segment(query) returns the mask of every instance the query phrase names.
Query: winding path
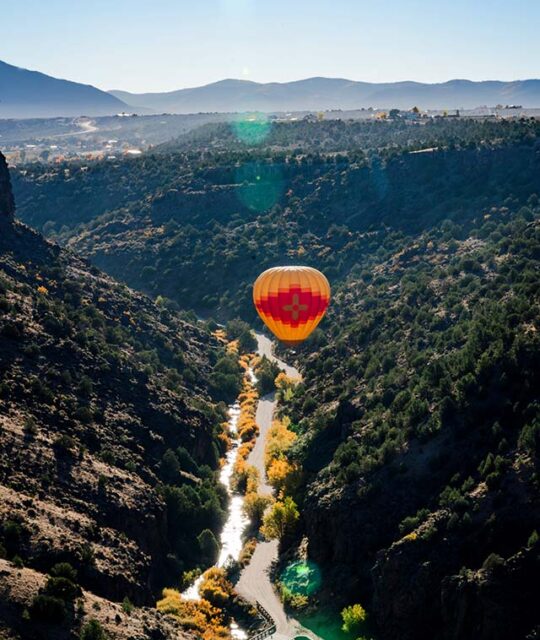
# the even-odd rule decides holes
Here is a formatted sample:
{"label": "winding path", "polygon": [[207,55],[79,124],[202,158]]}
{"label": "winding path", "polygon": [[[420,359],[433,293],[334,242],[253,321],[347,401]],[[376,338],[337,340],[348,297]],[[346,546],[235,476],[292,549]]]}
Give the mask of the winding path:
{"label": "winding path", "polygon": [[[236,586],[236,590],[247,599],[251,601],[257,600],[270,614],[276,623],[276,631],[271,637],[275,640],[291,640],[298,635],[306,636],[310,638],[318,638],[312,632],[306,629],[296,620],[286,614],[285,610],[274,589],[270,579],[270,570],[273,563],[278,557],[278,540],[258,542],[249,565],[244,569]],[[272,494],[272,489],[265,480],[264,453],[266,437],[271,425],[276,404],[274,393],[262,397],[259,401],[256,414],[256,421],[259,427],[260,433],[255,445],[248,458],[248,462],[256,466],[259,471],[261,480],[259,489],[262,494]],[[291,377],[300,377],[298,371],[275,357],[272,352],[272,341],[262,334],[256,334],[258,345],[258,353],[276,362]]]}

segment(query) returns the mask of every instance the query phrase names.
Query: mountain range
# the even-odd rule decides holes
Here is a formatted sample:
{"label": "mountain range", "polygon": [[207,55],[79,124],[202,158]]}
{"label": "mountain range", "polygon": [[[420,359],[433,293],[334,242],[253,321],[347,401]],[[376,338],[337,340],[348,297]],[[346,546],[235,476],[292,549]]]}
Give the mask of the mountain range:
{"label": "mountain range", "polygon": [[228,79],[198,87],[158,93],[132,93],[120,90],[104,91],[92,86],[55,78],[36,71],[27,70],[0,61],[0,118],[29,118],[88,115],[92,116],[116,114],[120,112],[153,113],[179,113],[260,111],[264,112],[374,108],[393,108],[408,109],[415,105],[422,109],[471,109],[482,105],[515,104],[530,108],[540,106],[540,80],[494,81],[476,82],[458,79],[436,84],[414,82],[374,83],[352,81],[346,79],[317,77],[283,83],[259,83],[246,80]]}
{"label": "mountain range", "polygon": [[135,107],[145,107],[158,111],[189,113],[204,111],[290,111],[339,109],[348,110],[371,107],[408,109],[416,105],[423,109],[471,109],[481,105],[518,104],[527,107],[540,107],[540,80],[530,80],[507,82],[496,81],[474,82],[467,80],[451,80],[445,83],[429,84],[408,81],[391,83],[372,83],[330,78],[316,77],[297,81],[282,83],[260,83],[244,80],[229,79],[199,87],[163,93],[151,93],[135,94],[123,91],[110,91],[112,95]]}
{"label": "mountain range", "polygon": [[90,116],[107,115],[124,111],[130,108],[114,96],[93,86],[52,77],[42,73],[21,68],[0,61],[0,118],[27,118],[88,115]]}

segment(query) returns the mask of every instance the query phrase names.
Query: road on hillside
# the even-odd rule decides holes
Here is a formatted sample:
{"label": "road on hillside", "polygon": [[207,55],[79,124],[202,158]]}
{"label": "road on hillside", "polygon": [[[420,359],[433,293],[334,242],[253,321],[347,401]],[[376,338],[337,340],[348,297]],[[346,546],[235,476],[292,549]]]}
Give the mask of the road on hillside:
{"label": "road on hillside", "polygon": [[52,138],[70,137],[73,136],[81,135],[98,131],[95,121],[91,120],[85,120],[79,121],[77,120],[72,123],[75,124],[81,129],[78,131],[71,131],[67,133],[57,134],[50,136]]}
{"label": "road on hillside", "polygon": [[[296,635],[301,635],[316,639],[317,637],[310,631],[306,629],[295,619],[287,615],[282,604],[277,595],[270,579],[270,571],[272,564],[278,559],[278,540],[258,542],[249,565],[244,569],[236,586],[236,590],[247,599],[251,601],[257,600],[270,614],[276,623],[276,633],[271,636],[274,640],[292,640]],[[271,425],[276,404],[274,393],[262,397],[259,401],[256,414],[256,419],[260,432],[255,445],[248,458],[248,462],[256,467],[260,474],[260,492],[264,494],[272,494],[272,489],[266,482],[264,463],[264,450],[267,433]],[[258,346],[258,353],[276,362],[291,377],[300,377],[298,371],[275,357],[272,350],[272,340],[261,334],[256,334]]]}

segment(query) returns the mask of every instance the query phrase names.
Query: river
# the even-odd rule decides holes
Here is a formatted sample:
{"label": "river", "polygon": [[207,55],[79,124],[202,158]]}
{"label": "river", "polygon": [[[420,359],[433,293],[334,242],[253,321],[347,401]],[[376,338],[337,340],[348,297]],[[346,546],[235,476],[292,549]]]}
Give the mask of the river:
{"label": "river", "polygon": [[[227,518],[220,535],[220,552],[216,566],[222,568],[232,561],[238,560],[242,549],[243,541],[243,535],[249,524],[249,520],[243,510],[244,497],[240,494],[233,492],[231,485],[232,477],[240,446],[242,441],[238,434],[237,424],[240,414],[240,405],[236,403],[228,408],[229,417],[228,426],[231,437],[231,444],[220,472],[220,481],[226,488],[229,495],[229,500]],[[199,590],[202,579],[202,575],[181,594],[185,599],[196,600],[200,599]],[[254,382],[257,380],[251,370],[249,372]]]}
{"label": "river", "polygon": [[[270,570],[272,565],[278,558],[278,540],[258,542],[249,565],[244,568],[235,587],[239,594],[251,602],[257,601],[270,613],[276,625],[276,633],[271,637],[277,640],[289,640],[298,635],[317,638],[312,632],[304,628],[296,619],[287,615],[270,579]],[[229,406],[229,428],[232,436],[232,444],[220,473],[220,480],[225,486],[230,496],[227,519],[220,536],[221,550],[217,565],[222,568],[232,559],[237,560],[242,549],[243,537],[250,522],[243,513],[243,496],[232,491],[231,486],[231,477],[241,441],[237,434],[237,424],[240,411],[239,404]],[[264,450],[267,433],[271,426],[276,405],[275,394],[271,393],[261,398],[257,404],[256,421],[259,428],[259,436],[248,458],[248,463],[257,467],[261,479],[258,492],[265,494],[272,494],[272,488],[266,483],[264,463]],[[290,377],[299,378],[300,374],[296,369],[274,356],[272,340],[262,334],[256,333],[258,353],[276,362]],[[198,578],[182,595],[188,599],[200,599],[198,591],[202,578]],[[233,637],[239,639],[246,638],[246,634],[234,624],[231,630]],[[252,380],[256,381],[253,371],[249,370]]]}

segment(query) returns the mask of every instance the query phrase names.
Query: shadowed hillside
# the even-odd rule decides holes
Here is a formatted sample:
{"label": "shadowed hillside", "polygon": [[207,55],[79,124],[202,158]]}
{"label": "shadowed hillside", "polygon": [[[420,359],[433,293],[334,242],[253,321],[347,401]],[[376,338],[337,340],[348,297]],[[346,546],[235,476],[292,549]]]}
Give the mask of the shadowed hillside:
{"label": "shadowed hillside", "polygon": [[310,557],[323,568],[325,589],[345,605],[353,600],[365,603],[379,626],[382,638],[410,640],[445,638],[504,640],[533,637],[540,620],[533,604],[539,567],[537,533],[540,514],[538,476],[540,421],[538,398],[540,364],[539,315],[540,206],[536,196],[520,211],[495,207],[464,224],[445,224],[377,257],[348,279],[337,293],[316,349],[305,348],[299,357],[305,377],[285,411],[299,437],[288,458],[303,470],[302,484],[293,493],[305,518],[300,532],[308,536]]}
{"label": "shadowed hillside", "polygon": [[[6,624],[24,637],[50,637],[48,623],[64,619],[50,634],[70,626],[79,627],[95,597],[101,597],[99,608],[110,608],[109,619],[125,620],[115,638],[132,637],[140,621],[138,612],[131,622],[107,600],[152,605],[163,586],[178,583],[183,570],[211,564],[196,539],[204,528],[217,533],[222,522],[227,497],[218,485],[215,471],[223,445],[218,437],[225,413],[211,396],[230,397],[217,385],[213,371],[221,349],[203,326],[196,326],[114,281],[74,256],[49,243],[24,225],[12,220],[14,210],[8,171],[0,154],[0,544],[0,556],[8,561],[0,577],[0,626]],[[175,628],[151,611],[147,630],[162,628],[163,638],[176,637]],[[24,589],[15,590],[13,567],[23,567]],[[60,591],[56,580],[69,580],[73,586]],[[81,588],[90,594],[75,606]],[[58,569],[61,563],[67,563],[72,569]]]}

